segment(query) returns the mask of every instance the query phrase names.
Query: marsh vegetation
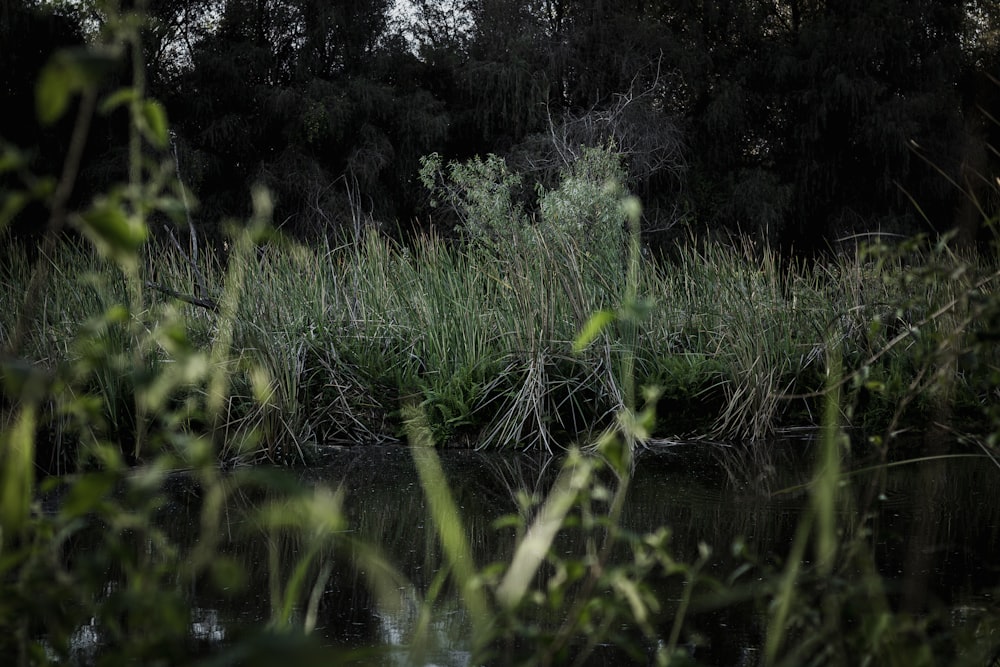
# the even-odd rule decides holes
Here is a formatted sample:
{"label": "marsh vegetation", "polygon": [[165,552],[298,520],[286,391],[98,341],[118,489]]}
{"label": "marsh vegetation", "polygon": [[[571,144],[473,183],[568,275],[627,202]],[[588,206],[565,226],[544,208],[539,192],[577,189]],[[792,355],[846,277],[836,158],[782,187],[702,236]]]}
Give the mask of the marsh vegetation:
{"label": "marsh vegetation", "polygon": [[[655,438],[705,437],[719,441],[761,442],[782,428],[819,425],[828,350],[838,348],[846,378],[844,398],[845,424],[883,438],[885,429],[925,428],[935,419],[959,430],[985,432],[981,407],[996,400],[990,378],[996,353],[978,343],[987,338],[996,267],[923,244],[906,253],[886,249],[847,253],[821,263],[783,261],[771,250],[746,241],[733,245],[688,241],[668,259],[641,258],[636,291],[642,301],[642,317],[609,328],[585,350],[574,351],[573,342],[593,313],[611,312],[624,297],[625,271],[621,258],[595,256],[567,234],[540,235],[515,254],[477,246],[460,247],[430,236],[402,246],[373,232],[342,246],[317,248],[279,242],[257,247],[240,257],[202,259],[199,272],[219,290],[237,261],[244,286],[228,327],[233,353],[223,364],[232,389],[217,423],[223,460],[306,462],[325,445],[401,441],[401,403],[415,399],[425,411],[440,446],[558,450],[588,439],[613,422],[629,391],[621,369],[626,323],[634,342],[634,386],[657,386],[662,394]],[[166,336],[182,335],[193,353],[208,354],[225,321],[219,313],[145,288],[145,310],[114,322],[94,320],[128,298],[125,284],[114,265],[83,246],[68,244],[37,260],[47,265],[47,281],[24,344],[24,357],[50,372],[83,361],[97,349],[109,365],[82,379],[78,389],[104,406],[93,437],[122,438],[136,428],[136,400],[146,380],[175,362]],[[196,293],[192,268],[174,247],[154,244],[140,252],[139,281],[183,294]],[[53,449],[50,468],[70,469],[80,441],[67,416],[50,405],[44,420]],[[28,252],[12,250],[3,271],[4,302],[17,304],[31,276]],[[177,385],[163,400],[192,401],[204,390],[194,381]],[[137,355],[134,327],[154,337]],[[3,312],[3,330],[12,332],[17,310]]]}
{"label": "marsh vegetation", "polygon": [[[35,179],[25,154],[5,146],[0,169],[20,186],[5,193],[2,223],[48,205],[44,237],[36,245],[5,244],[0,280],[0,490],[0,657],[13,664],[313,664],[425,664],[442,639],[441,614],[460,616],[464,664],[590,664],[605,659],[662,665],[699,664],[703,618],[750,617],[749,664],[991,664],[997,649],[996,569],[975,554],[954,566],[979,565],[968,595],[926,596],[930,556],[951,534],[929,519],[956,494],[994,504],[981,474],[997,465],[999,300],[995,251],[958,250],[946,234],[889,245],[844,246],[838,254],[805,260],[778,254],[760,239],[688,237],[660,254],[643,247],[641,204],[624,188],[625,162],[612,141],[579,150],[531,205],[515,193],[520,177],[496,156],[449,164],[427,155],[419,174],[436,204],[460,221],[456,234],[392,240],[374,226],[306,245],[274,230],[271,195],[258,187],[247,223],[234,226],[226,252],[201,252],[175,165],[166,157],[171,140],[163,107],[145,97],[140,17],[113,13],[93,49],[58,53],[39,76],[38,107],[43,124],[76,114],[60,178]],[[757,533],[741,514],[726,545],[671,536],[670,525],[642,523],[642,457],[682,439],[734,487],[754,490],[729,502],[795,497],[794,515]],[[389,515],[356,513],[350,480],[333,485],[308,476],[346,443],[355,449],[388,445],[413,465],[408,497],[420,504],[420,544]],[[126,180],[76,210],[71,197],[94,109],[128,115]],[[465,517],[468,478],[447,474],[441,448],[490,448],[505,453],[506,513],[489,526]],[[344,569],[357,573],[356,605],[408,610],[405,624],[372,614],[364,621],[385,626],[361,649],[328,624]],[[886,552],[899,539],[881,504],[892,501],[897,470],[921,470],[902,557]],[[806,470],[788,485],[778,483],[784,460],[767,449],[775,433],[790,426],[812,429]],[[220,619],[218,600],[236,599],[267,578],[252,618]],[[996,516],[987,509],[969,521],[983,523],[974,549],[995,547]],[[123,52],[133,67],[130,86],[105,90]],[[419,571],[396,563],[400,541],[422,553]],[[546,476],[520,463],[556,453]],[[165,516],[179,511],[193,531],[176,532]],[[186,231],[159,233],[159,223],[171,220]],[[975,471],[948,477],[971,460]]]}

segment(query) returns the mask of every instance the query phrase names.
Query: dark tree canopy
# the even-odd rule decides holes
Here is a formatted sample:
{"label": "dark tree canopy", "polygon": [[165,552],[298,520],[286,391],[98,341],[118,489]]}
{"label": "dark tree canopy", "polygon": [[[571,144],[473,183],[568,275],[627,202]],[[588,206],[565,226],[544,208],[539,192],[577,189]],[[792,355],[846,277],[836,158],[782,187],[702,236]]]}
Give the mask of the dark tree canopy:
{"label": "dark tree canopy", "polygon": [[[865,232],[943,232],[957,224],[971,241],[994,202],[963,196],[956,184],[975,195],[997,167],[997,129],[1000,61],[1000,9],[980,0],[627,0],[412,0],[399,6],[389,0],[150,0],[146,47],[149,85],[168,107],[182,177],[202,203],[197,216],[206,230],[222,219],[246,215],[252,183],[265,182],[277,196],[276,222],[303,238],[335,233],[369,218],[405,228],[428,223],[427,198],[416,177],[420,156],[436,151],[451,160],[498,153],[530,183],[549,184],[586,145],[610,146],[622,153],[631,189],[644,199],[649,233],[691,228],[698,234],[745,232],[803,252],[823,250],[838,238]],[[81,37],[82,27],[24,0],[4,0],[1,13],[3,88],[19,127],[31,127],[31,82],[47,52]],[[57,155],[60,146],[42,135],[18,133],[44,154]],[[111,162],[113,152],[96,153]]]}
{"label": "dark tree canopy", "polygon": [[[35,111],[35,80],[54,50],[82,45],[84,38],[77,20],[68,14],[15,0],[0,0],[0,109],[3,121],[0,125],[0,144],[9,143],[23,151],[33,172],[40,175],[58,174],[69,143],[71,120],[65,120],[54,127],[43,128],[37,119]],[[41,231],[47,217],[41,205],[27,207],[14,221],[8,232],[18,236],[34,237]],[[10,192],[27,186],[15,173],[0,174],[0,202]],[[0,245],[4,242],[4,230],[0,230]]]}

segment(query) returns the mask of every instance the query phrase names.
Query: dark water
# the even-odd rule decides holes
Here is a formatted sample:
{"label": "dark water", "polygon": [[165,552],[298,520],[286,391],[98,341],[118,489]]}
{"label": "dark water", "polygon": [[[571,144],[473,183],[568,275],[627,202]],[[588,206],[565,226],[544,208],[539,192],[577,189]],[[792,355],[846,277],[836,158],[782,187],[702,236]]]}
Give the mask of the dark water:
{"label": "dark water", "polygon": [[[996,610],[1000,570],[1000,471],[989,459],[965,457],[906,464],[858,474],[850,478],[851,501],[842,518],[845,527],[870,531],[876,565],[895,606],[923,613],[947,608],[947,622],[959,625],[983,610]],[[671,551],[678,561],[695,562],[701,543],[713,548],[708,572],[723,580],[746,560],[732,555],[732,543],[742,539],[760,566],[738,581],[745,587],[764,577],[766,568],[787,554],[808,495],[796,486],[807,482],[812,470],[812,443],[797,439],[750,451],[701,443],[643,451],[638,460],[622,522],[638,532],[666,526],[672,530]],[[335,565],[319,603],[316,630],[326,644],[349,649],[407,646],[424,596],[439,570],[442,555],[408,449],[404,447],[359,447],[328,452],[324,465],[296,473],[303,483],[343,487],[349,531],[343,537],[377,546],[399,575],[386,590],[376,591],[374,560],[356,557],[348,545],[333,555]],[[494,529],[496,518],[518,512],[517,496],[521,491],[544,496],[558,472],[559,461],[531,455],[443,451],[440,458],[472,544],[477,566],[510,559],[514,544],[513,529]],[[266,622],[270,614],[267,538],[249,517],[258,497],[238,496],[225,530],[226,550],[244,564],[250,586],[236,595],[194,590],[193,634],[203,641],[225,643],[247,628]],[[709,603],[694,606],[683,638],[701,665],[758,665],[766,620],[761,604],[749,600],[718,607]],[[422,663],[441,665],[468,665],[469,619],[447,586],[433,608],[430,648]],[[172,483],[164,519],[180,543],[197,539],[199,493],[181,478]],[[663,636],[669,634],[672,611],[682,591],[677,585],[663,585]],[[284,563],[294,562],[302,546],[292,538],[271,545]],[[372,653],[370,664],[408,664],[406,651]],[[95,632],[84,627],[78,636],[83,653]],[[556,545],[570,553],[580,545],[564,539]],[[865,460],[844,463],[847,469],[863,468]],[[606,664],[616,664],[615,653],[609,650]]]}

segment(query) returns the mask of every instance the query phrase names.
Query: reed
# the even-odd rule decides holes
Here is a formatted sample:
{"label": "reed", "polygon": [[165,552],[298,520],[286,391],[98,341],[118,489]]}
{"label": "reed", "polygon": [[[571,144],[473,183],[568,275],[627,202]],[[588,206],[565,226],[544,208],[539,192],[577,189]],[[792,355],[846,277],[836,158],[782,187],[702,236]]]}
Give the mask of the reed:
{"label": "reed", "polygon": [[[548,232],[519,252],[499,253],[487,246],[456,247],[430,236],[404,247],[373,233],[337,247],[309,248],[283,241],[255,248],[244,259],[245,294],[233,315],[230,357],[217,360],[231,372],[232,390],[219,421],[227,438],[222,454],[230,458],[305,461],[318,444],[333,442],[382,442],[400,437],[400,401],[417,398],[439,443],[471,446],[558,449],[608,425],[627,400],[621,369],[625,324],[612,326],[583,354],[572,354],[572,341],[591,313],[605,311],[623,298],[624,269],[588,252],[568,236]],[[910,414],[938,399],[973,406],[982,392],[970,374],[956,373],[950,396],[942,398],[928,379],[940,347],[963,350],[970,338],[970,295],[991,288],[992,282],[974,284],[990,267],[966,262],[970,269],[950,281],[913,281],[914,270],[943,260],[926,252],[897,256],[855,255],[824,263],[782,262],[772,250],[751,244],[723,245],[689,242],[667,263],[640,259],[635,292],[653,305],[635,328],[634,365],[637,385],[658,385],[666,398],[663,436],[673,414],[681,428],[699,428],[716,439],[762,441],[785,424],[818,424],[818,395],[826,378],[822,361],[831,340],[840,346],[852,396],[865,398],[846,418],[873,428],[890,422],[902,396],[911,395]],[[125,322],[102,322],[100,331],[88,333],[87,324],[125,299],[125,285],[111,264],[72,244],[47,259],[51,267],[37,318],[25,340],[25,358],[49,367],[84,359],[93,340],[118,360],[95,370],[89,390],[104,398],[101,432],[124,433],[136,427],[130,377],[171,359],[162,346],[142,352],[143,368],[135,368],[135,339]],[[168,306],[178,313],[189,341],[208,351],[220,334],[218,314],[173,299],[161,291],[150,291],[141,326],[152,331]],[[151,246],[142,264],[143,280],[183,294],[193,292],[192,266],[171,247]],[[12,250],[0,285],[6,302],[15,301],[27,281],[25,253]],[[229,271],[211,256],[203,258],[199,271],[221,293]],[[71,430],[61,416],[50,422],[61,451]]]}

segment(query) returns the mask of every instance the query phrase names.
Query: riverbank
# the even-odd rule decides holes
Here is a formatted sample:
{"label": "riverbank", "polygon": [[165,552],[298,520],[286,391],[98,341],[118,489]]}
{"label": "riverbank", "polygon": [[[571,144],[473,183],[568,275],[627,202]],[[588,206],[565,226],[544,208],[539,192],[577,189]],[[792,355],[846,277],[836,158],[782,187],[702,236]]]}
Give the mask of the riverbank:
{"label": "riverbank", "polygon": [[[138,276],[144,285],[143,311],[134,317],[117,311],[129,300],[126,281],[116,267],[75,246],[62,246],[52,258],[22,356],[40,368],[74,364],[98,354],[73,390],[98,396],[105,407],[95,437],[131,443],[138,419],[154,422],[156,414],[137,415],[136,393],[186,406],[187,419],[197,420],[210,375],[225,371],[229,389],[221,417],[214,420],[223,459],[307,462],[317,445],[384,443],[401,437],[400,401],[413,399],[423,406],[438,445],[551,450],[586,439],[611,423],[624,405],[623,350],[634,350],[636,386],[660,389],[658,438],[702,434],[721,441],[763,440],[783,426],[816,425],[831,350],[836,350],[847,378],[842,409],[846,423],[874,433],[945,418],[971,427],[997,391],[989,376],[997,357],[975,344],[988,322],[978,321],[977,298],[995,289],[990,266],[927,250],[871,254],[847,253],[816,263],[782,261],[772,250],[750,243],[686,243],[661,262],[644,256],[639,272],[639,309],[617,320],[581,352],[572,344],[594,313],[612,313],[625,296],[625,264],[611,253],[596,256],[567,237],[540,236],[531,246],[499,253],[474,245],[461,250],[442,240],[423,237],[406,248],[371,232],[352,244],[319,248],[277,242],[249,249],[240,276],[212,257],[193,264],[173,246],[147,247]],[[2,302],[19,305],[32,269],[22,253],[12,252],[0,286]],[[73,415],[51,415],[47,425],[58,457],[75,448]],[[5,348],[18,307],[0,314]],[[157,389],[148,379],[167,371],[184,375]],[[201,281],[209,299],[200,306],[170,295],[201,296]],[[208,307],[229,292],[232,312]],[[218,356],[219,336],[232,336],[226,357]],[[192,359],[211,368],[194,370]]]}

